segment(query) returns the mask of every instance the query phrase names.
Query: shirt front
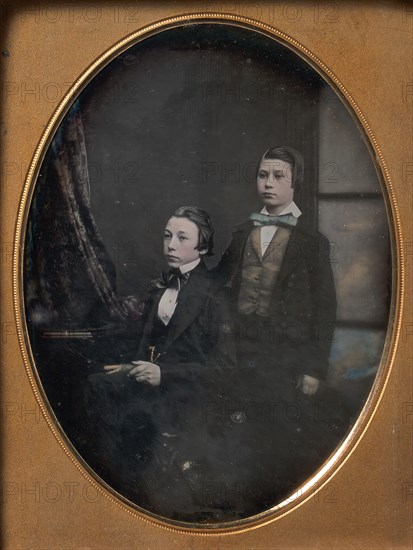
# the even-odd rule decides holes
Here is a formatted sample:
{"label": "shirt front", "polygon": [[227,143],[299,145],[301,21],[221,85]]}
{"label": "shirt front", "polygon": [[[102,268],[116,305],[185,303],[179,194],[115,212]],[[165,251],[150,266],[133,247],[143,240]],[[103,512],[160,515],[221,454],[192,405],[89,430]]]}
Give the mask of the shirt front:
{"label": "shirt front", "polygon": [[[158,317],[166,326],[170,321],[176,308],[178,301],[178,296],[180,289],[180,284],[178,281],[178,288],[167,288],[161,298],[159,302],[158,309]],[[191,271],[200,263],[200,257],[192,262],[186,264],[179,267],[181,274],[189,273]]]}
{"label": "shirt front", "polygon": [[[266,225],[261,227],[260,235],[261,253],[263,257],[266,251],[278,228],[276,225]],[[278,215],[292,214],[295,218],[299,218],[302,213],[294,201],[292,201]],[[265,206],[260,212],[265,215],[270,215],[270,214]]]}

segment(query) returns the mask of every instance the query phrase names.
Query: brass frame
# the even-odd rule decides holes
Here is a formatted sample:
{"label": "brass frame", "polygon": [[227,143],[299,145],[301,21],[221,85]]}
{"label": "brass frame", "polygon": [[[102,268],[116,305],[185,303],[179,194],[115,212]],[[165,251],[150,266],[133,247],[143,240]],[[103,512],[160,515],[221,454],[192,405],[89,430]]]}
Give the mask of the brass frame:
{"label": "brass frame", "polygon": [[[24,184],[16,222],[13,259],[13,288],[14,310],[20,347],[28,377],[37,401],[45,419],[62,449],[77,468],[95,488],[123,510],[153,525],[169,530],[205,536],[241,533],[276,522],[295,511],[311,498],[315,492],[322,489],[350,458],[370,425],[379,406],[388,382],[400,337],[403,310],[405,302],[405,262],[402,235],[402,223],[397,203],[394,187],[379,144],[365,116],[347,89],[330,69],[311,51],[286,33],[262,22],[236,15],[216,12],[212,13],[189,13],[156,21],[129,35],[115,44],[93,62],[74,83],[59,104],[43,133],[35,152]],[[80,459],[63,433],[50,407],[38,376],[28,340],[24,314],[22,292],[24,239],[29,209],[35,184],[43,158],[57,128],[77,95],[101,69],[127,48],[151,35],[171,27],[180,26],[188,22],[218,22],[241,26],[266,34],[288,46],[313,66],[343,98],[353,114],[357,118],[371,145],[372,154],[376,156],[382,179],[391,236],[393,281],[391,312],[389,327],[384,350],[378,374],[368,399],[350,434],[328,462],[290,498],[276,507],[253,518],[220,525],[197,525],[161,519],[141,510],[116,493],[103,482],[97,482],[89,467]]]}

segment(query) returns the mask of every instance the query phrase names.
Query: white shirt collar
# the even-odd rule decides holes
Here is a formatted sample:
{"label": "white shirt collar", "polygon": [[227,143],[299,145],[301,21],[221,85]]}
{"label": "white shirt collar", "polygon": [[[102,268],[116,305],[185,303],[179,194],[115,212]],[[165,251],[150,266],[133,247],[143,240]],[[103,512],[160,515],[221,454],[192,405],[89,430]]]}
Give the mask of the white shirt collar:
{"label": "white shirt collar", "polygon": [[202,258],[199,258],[189,263],[183,265],[179,267],[180,270],[182,274],[189,273],[187,272],[191,271],[200,263],[201,259]]}
{"label": "white shirt collar", "polygon": [[[297,218],[301,216],[302,213],[294,201],[291,201],[279,214],[279,215],[290,214]],[[261,211],[262,214],[266,215],[270,215],[265,205],[264,207]]]}

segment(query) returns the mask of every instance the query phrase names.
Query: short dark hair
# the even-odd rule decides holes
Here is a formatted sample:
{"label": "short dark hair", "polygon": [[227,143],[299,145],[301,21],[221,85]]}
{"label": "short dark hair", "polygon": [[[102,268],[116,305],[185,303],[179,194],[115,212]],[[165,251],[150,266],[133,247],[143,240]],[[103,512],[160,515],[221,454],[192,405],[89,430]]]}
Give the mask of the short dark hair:
{"label": "short dark hair", "polygon": [[195,206],[180,206],[172,215],[172,217],[177,217],[186,218],[196,224],[199,230],[199,236],[197,249],[200,251],[206,251],[205,255],[209,256],[213,255],[213,248],[214,244],[213,239],[214,231],[209,214],[204,210]]}
{"label": "short dark hair", "polygon": [[304,168],[304,160],[302,154],[298,151],[291,147],[285,146],[273,146],[266,151],[260,159],[260,164],[265,159],[281,160],[290,164],[292,169],[292,183],[291,187],[297,192],[303,182]]}

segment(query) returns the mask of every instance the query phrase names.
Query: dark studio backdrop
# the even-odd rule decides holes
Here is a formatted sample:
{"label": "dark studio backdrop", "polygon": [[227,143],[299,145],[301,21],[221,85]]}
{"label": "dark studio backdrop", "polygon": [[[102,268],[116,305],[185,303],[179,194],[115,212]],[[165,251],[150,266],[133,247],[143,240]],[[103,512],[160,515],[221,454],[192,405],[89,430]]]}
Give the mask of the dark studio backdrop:
{"label": "dark studio backdrop", "polygon": [[261,208],[256,198],[255,175],[258,160],[265,150],[276,144],[290,145],[302,151],[306,162],[306,187],[297,199],[311,223],[316,223],[314,197],[318,166],[318,102],[321,78],[286,48],[261,35],[234,27],[206,25],[178,29],[153,37],[123,54],[98,76],[81,98],[91,182],[92,209],[103,239],[116,263],[119,293],[143,292],[147,281],[155,276],[162,267],[162,234],[167,219],[178,206],[192,204],[206,209],[212,217],[216,232],[216,262],[228,243],[234,226],[247,218],[254,208]]}
{"label": "dark studio backdrop", "polygon": [[[234,227],[262,207],[256,199],[255,172],[262,153],[275,144],[289,145],[301,151],[305,161],[304,185],[295,198],[309,225],[322,231],[332,242],[332,258],[338,301],[338,323],[331,358],[330,381],[341,393],[351,416],[357,416],[371,387],[381,359],[389,310],[391,274],[388,224],[379,179],[361,131],[341,101],[315,70],[290,49],[259,33],[229,25],[207,24],[187,26],[157,34],[130,48],[104,68],[83,91],[59,131],[41,169],[30,213],[26,242],[25,303],[32,348],[39,374],[52,408],[73,442],[77,436],[75,393],[83,377],[106,362],[99,337],[89,333],[91,328],[103,327],[123,317],[116,300],[129,295],[143,297],[148,283],[165,267],[162,257],[163,227],[178,205],[196,205],[210,212],[215,229],[215,253],[209,264],[214,265],[228,244]],[[75,332],[69,338],[64,330]]]}

